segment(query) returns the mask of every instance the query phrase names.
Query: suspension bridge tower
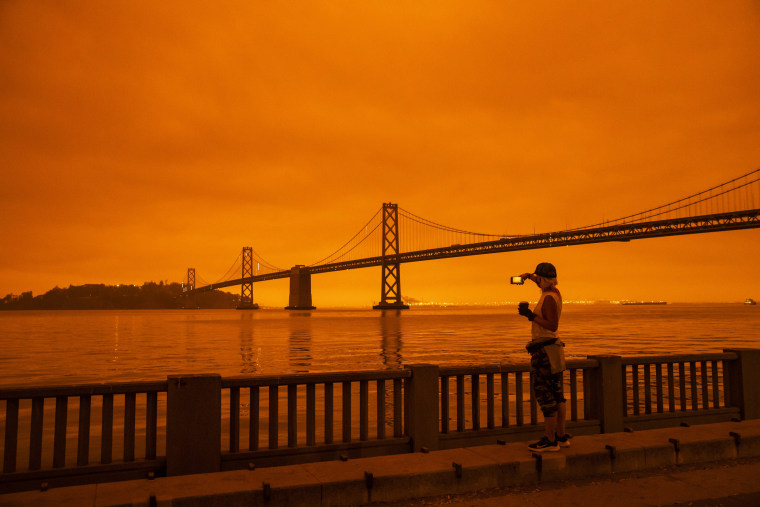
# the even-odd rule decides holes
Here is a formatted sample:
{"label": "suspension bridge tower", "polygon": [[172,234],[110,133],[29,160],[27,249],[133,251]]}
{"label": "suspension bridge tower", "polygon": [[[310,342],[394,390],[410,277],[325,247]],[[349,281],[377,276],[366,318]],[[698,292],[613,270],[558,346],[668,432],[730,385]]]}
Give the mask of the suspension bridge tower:
{"label": "suspension bridge tower", "polygon": [[186,292],[195,290],[195,268],[187,268],[187,278],[186,276],[187,283],[183,287],[183,292]]}
{"label": "suspension bridge tower", "polygon": [[253,261],[253,252],[252,247],[243,247],[242,254],[242,274],[241,295],[240,302],[237,308],[239,310],[251,310],[259,308],[258,304],[253,302],[253,271],[252,267]]}
{"label": "suspension bridge tower", "polygon": [[399,250],[398,205],[390,203],[383,203],[382,218],[382,264],[381,287],[381,300],[378,305],[374,305],[372,309],[406,309],[410,307],[402,302],[401,294]]}
{"label": "suspension bridge tower", "polygon": [[188,268],[186,277],[182,284],[182,295],[181,293],[182,304],[181,308],[197,308],[197,304],[195,294],[194,292],[196,287],[196,279],[195,268]]}

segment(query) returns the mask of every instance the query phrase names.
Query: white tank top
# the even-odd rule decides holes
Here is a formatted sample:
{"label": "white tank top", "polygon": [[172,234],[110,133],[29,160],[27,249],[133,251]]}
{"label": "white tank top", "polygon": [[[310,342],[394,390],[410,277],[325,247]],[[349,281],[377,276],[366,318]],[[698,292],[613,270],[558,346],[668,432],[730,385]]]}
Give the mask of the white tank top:
{"label": "white tank top", "polygon": [[[532,341],[543,341],[550,338],[558,338],[558,331],[552,331],[541,326],[533,320],[531,329]],[[533,312],[542,317],[542,306],[547,296],[550,296],[554,298],[557,308],[557,313],[558,319],[561,315],[562,309],[562,300],[560,294],[554,290],[543,292]]]}

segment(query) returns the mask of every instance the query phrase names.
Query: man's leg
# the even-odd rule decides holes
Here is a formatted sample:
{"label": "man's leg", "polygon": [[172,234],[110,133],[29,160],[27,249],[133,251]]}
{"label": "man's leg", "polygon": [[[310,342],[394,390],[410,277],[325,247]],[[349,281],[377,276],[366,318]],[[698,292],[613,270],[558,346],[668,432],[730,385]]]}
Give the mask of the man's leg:
{"label": "man's leg", "polygon": [[[558,425],[557,426],[558,420],[558,414],[553,416],[545,417],[545,434],[548,439],[552,442],[556,441],[555,433],[557,429]],[[561,406],[565,404],[561,404]]]}
{"label": "man's leg", "polygon": [[[558,405],[558,413],[557,413],[555,426],[556,434],[563,437],[566,433],[565,425],[566,409],[566,402],[560,402]],[[554,436],[551,437],[554,439]]]}
{"label": "man's leg", "polygon": [[553,391],[552,379],[548,369],[541,369],[534,372],[534,393],[544,418],[545,436],[552,442],[556,441],[555,434],[557,423],[559,405],[556,400],[556,397]]}
{"label": "man's leg", "polygon": [[557,390],[555,386],[556,380],[552,378],[549,360],[544,352],[533,354],[531,360],[533,383],[533,393],[540,408],[544,416],[545,426],[545,437],[535,443],[528,446],[531,449],[539,452],[550,451],[557,452],[560,447],[556,440],[555,434],[558,408],[557,397],[555,393]]}

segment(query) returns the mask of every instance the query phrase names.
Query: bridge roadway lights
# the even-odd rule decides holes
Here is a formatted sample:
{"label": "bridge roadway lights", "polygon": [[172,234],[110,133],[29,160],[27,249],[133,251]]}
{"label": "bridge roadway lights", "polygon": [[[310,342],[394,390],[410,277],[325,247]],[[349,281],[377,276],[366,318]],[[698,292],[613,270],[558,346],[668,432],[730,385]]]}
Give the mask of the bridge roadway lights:
{"label": "bridge roadway lights", "polygon": [[297,265],[291,268],[290,281],[289,306],[285,307],[286,310],[312,310],[317,309],[312,305],[311,284],[311,275],[309,269],[303,265]]}

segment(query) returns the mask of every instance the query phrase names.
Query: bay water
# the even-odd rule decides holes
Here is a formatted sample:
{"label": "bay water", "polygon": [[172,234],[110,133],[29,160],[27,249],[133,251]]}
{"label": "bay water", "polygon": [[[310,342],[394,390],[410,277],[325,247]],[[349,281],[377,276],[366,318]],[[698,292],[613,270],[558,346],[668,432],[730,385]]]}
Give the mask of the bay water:
{"label": "bay water", "polygon": [[[95,382],[161,380],[170,374],[217,373],[226,376],[357,370],[397,369],[409,364],[468,365],[529,361],[524,347],[531,331],[527,320],[516,313],[516,306],[431,308],[423,306],[401,311],[319,309],[308,312],[265,309],[252,311],[210,310],[39,311],[0,312],[0,386],[60,385]],[[613,354],[625,356],[718,352],[731,347],[760,348],[760,306],[720,304],[619,305],[613,304],[565,304],[559,328],[569,358],[600,354]]]}

